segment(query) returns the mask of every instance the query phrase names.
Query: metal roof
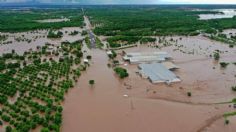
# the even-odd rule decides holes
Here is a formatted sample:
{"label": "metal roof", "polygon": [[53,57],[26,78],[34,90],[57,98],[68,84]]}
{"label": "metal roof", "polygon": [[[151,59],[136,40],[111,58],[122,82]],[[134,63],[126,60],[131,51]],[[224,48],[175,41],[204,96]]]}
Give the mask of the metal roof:
{"label": "metal roof", "polygon": [[135,63],[150,62],[157,62],[164,61],[168,58],[172,58],[171,57],[167,52],[135,52],[131,53],[127,53],[123,58],[123,59],[132,62],[130,63]]}
{"label": "metal roof", "polygon": [[174,73],[169,70],[163,65],[160,63],[154,63],[150,64],[141,64],[139,65],[140,71],[140,73],[147,77],[151,80],[152,83],[157,83],[164,82],[169,83],[173,82],[177,82],[181,81]]}
{"label": "metal roof", "polygon": [[161,64],[165,66],[166,68],[170,70],[179,69],[179,67],[171,62],[162,62]]}

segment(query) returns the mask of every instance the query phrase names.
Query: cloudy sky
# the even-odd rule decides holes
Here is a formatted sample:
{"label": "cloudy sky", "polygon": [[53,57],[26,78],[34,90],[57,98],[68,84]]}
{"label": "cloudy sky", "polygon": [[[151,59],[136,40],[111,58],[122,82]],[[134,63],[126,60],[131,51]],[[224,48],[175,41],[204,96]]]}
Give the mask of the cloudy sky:
{"label": "cloudy sky", "polygon": [[24,2],[35,3],[35,2],[40,3],[70,3],[87,4],[236,4],[236,0],[0,0],[0,3],[20,3]]}

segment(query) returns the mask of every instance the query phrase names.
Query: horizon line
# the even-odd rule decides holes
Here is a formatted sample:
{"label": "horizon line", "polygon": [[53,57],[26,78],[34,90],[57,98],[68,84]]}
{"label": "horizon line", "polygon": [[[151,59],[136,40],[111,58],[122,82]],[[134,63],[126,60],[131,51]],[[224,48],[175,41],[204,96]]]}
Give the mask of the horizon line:
{"label": "horizon line", "polygon": [[103,6],[108,5],[236,5],[236,3],[231,4],[229,3],[224,4],[220,3],[167,3],[151,4],[144,4],[146,3],[140,4],[127,4],[123,3],[119,4],[114,3],[114,4],[89,4],[73,3],[62,3],[64,2],[58,3],[36,3],[38,2],[34,3],[25,2],[23,3],[19,2],[16,2],[12,3],[0,3],[0,5],[82,5],[86,6],[101,5],[105,5]]}

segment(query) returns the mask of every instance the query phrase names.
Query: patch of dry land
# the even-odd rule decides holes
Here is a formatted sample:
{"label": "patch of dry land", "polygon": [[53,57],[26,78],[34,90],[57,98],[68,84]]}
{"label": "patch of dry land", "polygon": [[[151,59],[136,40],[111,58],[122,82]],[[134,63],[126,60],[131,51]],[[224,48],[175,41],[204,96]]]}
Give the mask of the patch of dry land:
{"label": "patch of dry land", "polygon": [[[234,98],[236,93],[232,91],[231,86],[235,85],[236,66],[231,63],[236,62],[236,48],[231,48],[226,44],[210,40],[201,36],[190,37],[176,36],[163,38],[169,43],[159,44],[158,42],[140,45],[136,47],[116,51],[118,55],[116,59],[122,64],[120,66],[128,70],[129,77],[124,79],[119,79],[112,69],[107,66],[110,61],[105,52],[97,49],[91,49],[92,60],[91,65],[78,81],[76,88],[72,89],[67,96],[64,103],[63,120],[62,131],[66,131],[75,132],[79,131],[88,132],[145,132],[199,132],[203,131],[218,132],[234,132],[235,117],[229,117],[230,123],[225,126],[225,120],[223,116],[226,112],[231,112],[235,110],[229,103],[221,103],[230,101]],[[172,83],[171,85],[161,84],[152,84],[146,79],[141,78],[137,73],[138,69],[136,65],[123,62],[121,54],[124,52],[139,52],[166,51],[173,57],[172,61],[181,68],[173,72],[183,80],[179,83]],[[216,51],[220,53],[220,60],[215,61],[213,55]],[[229,63],[227,67],[222,68],[219,63],[224,62]],[[92,79],[95,80],[95,85],[91,86],[87,82]],[[186,94],[191,92],[191,98]]]}

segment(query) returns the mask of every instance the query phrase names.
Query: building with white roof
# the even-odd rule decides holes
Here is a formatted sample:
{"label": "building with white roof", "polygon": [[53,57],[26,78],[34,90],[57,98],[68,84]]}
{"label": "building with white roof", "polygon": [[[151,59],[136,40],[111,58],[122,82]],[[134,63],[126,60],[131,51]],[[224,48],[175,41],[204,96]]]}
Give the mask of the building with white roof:
{"label": "building with white roof", "polygon": [[139,66],[138,66],[140,70],[139,71],[139,72],[143,78],[147,78],[153,83],[165,83],[169,84],[175,82],[179,82],[181,81],[179,77],[178,77],[171,71],[162,64],[160,63],[153,63],[149,64],[139,64]]}
{"label": "building with white roof", "polygon": [[172,57],[166,52],[142,52],[144,53],[138,52],[135,52],[131,53],[126,53],[126,55],[122,58],[126,61],[130,61],[129,62],[134,64],[134,63],[138,64],[136,63],[142,63],[147,62],[145,63],[154,62],[161,62],[167,60],[165,59],[169,59]]}

